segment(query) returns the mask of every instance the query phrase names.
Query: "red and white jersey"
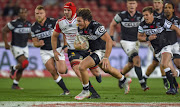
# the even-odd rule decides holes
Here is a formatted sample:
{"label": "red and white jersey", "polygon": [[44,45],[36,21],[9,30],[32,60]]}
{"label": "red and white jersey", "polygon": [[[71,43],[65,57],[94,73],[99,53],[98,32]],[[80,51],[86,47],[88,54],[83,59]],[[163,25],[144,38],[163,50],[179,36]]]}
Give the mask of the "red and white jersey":
{"label": "red and white jersey", "polygon": [[76,14],[75,14],[71,21],[67,19],[64,17],[58,20],[54,29],[56,32],[61,33],[61,32],[65,35],[68,46],[68,49],[74,49],[72,50],[76,49],[74,47],[74,43],[77,32],[78,32],[77,27],[77,23]]}

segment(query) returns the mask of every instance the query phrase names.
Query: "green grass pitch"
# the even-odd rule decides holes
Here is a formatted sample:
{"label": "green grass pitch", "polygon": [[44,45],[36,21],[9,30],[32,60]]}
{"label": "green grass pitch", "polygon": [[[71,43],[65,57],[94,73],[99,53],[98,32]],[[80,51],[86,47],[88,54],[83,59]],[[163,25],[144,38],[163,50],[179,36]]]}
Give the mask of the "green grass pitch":
{"label": "green grass pitch", "polygon": [[[62,93],[62,89],[58,87],[58,86],[54,81],[52,78],[23,78],[20,82],[20,86],[24,88],[24,90],[11,90],[12,80],[8,78],[1,78],[0,81],[0,101],[77,101],[73,98],[82,91],[82,86],[80,82],[77,77],[63,77],[64,81],[69,90],[70,90],[71,94],[67,96],[59,96],[60,93]],[[179,94],[173,95],[166,95],[165,93],[166,91],[163,86],[163,82],[162,79],[158,78],[148,79],[147,84],[150,88],[151,89],[145,92],[140,88],[140,85],[137,78],[133,78],[130,86],[130,90],[129,94],[125,95],[124,94],[124,89],[120,89],[118,86],[118,80],[112,77],[102,77],[102,83],[98,83],[95,79],[95,77],[91,77],[90,80],[97,92],[100,94],[101,98],[99,99],[85,99],[81,102],[85,101],[88,102],[180,102],[180,96]],[[177,78],[177,80],[180,84],[180,78]]]}

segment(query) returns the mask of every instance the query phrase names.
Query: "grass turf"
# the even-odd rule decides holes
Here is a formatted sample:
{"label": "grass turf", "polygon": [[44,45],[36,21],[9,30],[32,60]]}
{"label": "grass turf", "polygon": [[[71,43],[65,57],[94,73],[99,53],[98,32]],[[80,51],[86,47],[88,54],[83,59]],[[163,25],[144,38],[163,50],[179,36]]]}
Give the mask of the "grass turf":
{"label": "grass turf", "polygon": [[[0,81],[0,101],[77,101],[73,98],[82,91],[82,86],[79,81],[78,78],[74,77],[64,77],[63,79],[65,83],[69,90],[70,90],[71,94],[67,96],[59,96],[59,94],[63,92],[62,91],[52,78],[23,78],[20,82],[20,86],[24,88],[24,90],[11,90],[12,80],[8,78],[1,78]],[[99,99],[85,99],[81,102],[85,101],[94,102],[180,102],[180,96],[179,94],[173,95],[167,95],[165,94],[166,90],[164,88],[162,79],[148,79],[148,85],[151,89],[145,92],[141,89],[138,79],[134,78],[133,77],[132,81],[129,94],[125,95],[124,94],[124,89],[119,89],[117,79],[116,79],[112,77],[103,77],[102,79],[102,83],[100,83],[96,82],[95,78],[91,76],[90,80],[97,92],[100,94],[101,98]],[[177,78],[177,80],[180,84],[180,78]]]}

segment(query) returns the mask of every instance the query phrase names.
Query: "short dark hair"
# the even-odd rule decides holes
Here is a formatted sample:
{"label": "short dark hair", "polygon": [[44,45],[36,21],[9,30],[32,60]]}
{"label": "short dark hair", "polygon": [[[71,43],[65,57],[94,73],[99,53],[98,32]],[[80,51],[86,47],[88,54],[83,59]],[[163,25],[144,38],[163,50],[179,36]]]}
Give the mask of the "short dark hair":
{"label": "short dark hair", "polygon": [[29,11],[25,8],[21,8],[18,10],[18,14],[22,12],[21,11],[25,10],[26,12]]}
{"label": "short dark hair", "polygon": [[151,13],[154,13],[154,10],[152,6],[148,6],[144,8],[143,7],[143,12],[147,11]]}
{"label": "short dark hair", "polygon": [[39,5],[35,8],[38,10],[45,10],[44,6],[40,5]]}
{"label": "short dark hair", "polygon": [[127,0],[127,2],[132,1],[136,1],[137,3],[137,0]]}
{"label": "short dark hair", "polygon": [[92,21],[92,14],[89,8],[79,8],[77,12],[77,17],[82,17],[83,20],[88,20],[89,22]]}
{"label": "short dark hair", "polygon": [[166,4],[171,4],[174,10],[173,15],[175,15],[175,7],[174,3],[169,1],[170,2],[164,3]]}

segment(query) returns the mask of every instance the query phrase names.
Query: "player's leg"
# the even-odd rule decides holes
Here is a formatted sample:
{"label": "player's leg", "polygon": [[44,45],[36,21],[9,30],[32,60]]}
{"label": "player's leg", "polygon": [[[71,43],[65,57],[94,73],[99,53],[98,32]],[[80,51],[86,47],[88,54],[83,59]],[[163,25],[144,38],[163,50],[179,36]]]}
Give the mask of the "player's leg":
{"label": "player's leg", "polygon": [[[51,58],[48,60],[47,61],[45,64],[46,69],[50,72],[55,82],[63,89],[64,93],[61,95],[68,95],[69,93],[69,91],[66,87],[64,82],[62,78],[57,71],[57,69],[55,67],[55,63],[53,58]],[[64,70],[66,70],[65,68]]]}
{"label": "player's leg", "polygon": [[81,74],[83,85],[83,89],[81,93],[76,96],[75,97],[76,100],[84,100],[82,99],[86,98],[90,96],[89,87],[90,89],[89,84],[89,75],[87,69],[92,67],[95,66],[95,63],[93,59],[89,56],[88,56],[84,59],[83,59],[79,65],[79,70]]}
{"label": "player's leg", "polygon": [[123,75],[124,75],[130,71],[133,67],[133,63],[132,62],[128,62],[124,67],[121,73]]}
{"label": "player's leg", "polygon": [[101,83],[102,81],[100,71],[102,70],[97,66],[89,68],[91,72],[96,78],[97,82]]}
{"label": "player's leg", "polygon": [[13,81],[12,89],[22,89],[24,88],[20,88],[18,85],[20,80],[21,79],[23,70],[28,66],[29,62],[27,58],[28,58],[28,52],[29,54],[28,49],[28,47],[27,46],[23,48],[14,46],[13,47],[12,45],[11,50],[18,63],[17,65],[11,67],[11,73],[10,77],[12,77],[15,70],[16,72],[17,70],[16,77]]}
{"label": "player's leg", "polygon": [[[153,59],[152,63],[149,65],[144,76],[145,82],[149,77],[150,75],[155,69],[159,64],[159,62],[155,59]],[[154,56],[154,58],[155,58],[155,57]]]}
{"label": "player's leg", "polygon": [[121,88],[123,87],[125,91],[125,94],[128,94],[130,90],[130,84],[132,80],[130,78],[126,78],[125,76],[120,73],[118,69],[114,68],[110,65],[110,61],[109,63],[109,67],[107,67],[107,69],[102,68],[102,64],[99,64],[99,66],[104,72],[108,73],[114,77],[118,79],[120,89]]}
{"label": "player's leg", "polygon": [[[178,92],[179,86],[178,82],[177,82],[175,77],[173,77],[173,82],[176,92]],[[169,67],[171,68],[172,72],[176,72],[176,69],[175,69],[172,61],[169,62]]]}
{"label": "player's leg", "polygon": [[18,65],[14,66],[18,68],[15,69],[17,70],[16,77],[13,81],[12,89],[22,89],[24,88],[20,88],[19,85],[18,86],[20,80],[22,76],[23,70],[27,67],[29,62],[28,62],[27,58],[23,55],[20,55],[20,56],[16,58],[18,62]]}
{"label": "player's leg", "polygon": [[133,63],[136,74],[139,80],[139,82],[141,86],[141,87],[144,91],[149,90],[149,88],[146,84],[145,80],[142,75],[141,62],[139,55],[138,57],[138,52],[137,54],[136,52],[132,54],[131,57],[133,59]]}
{"label": "player's leg", "polygon": [[176,94],[175,89],[173,85],[173,78],[171,70],[172,70],[169,65],[170,61],[171,61],[171,57],[172,57],[171,53],[165,52],[162,54],[161,55],[161,65],[165,72],[168,80],[170,84],[170,89],[165,93],[168,94]]}
{"label": "player's leg", "polygon": [[[82,84],[82,78],[81,74],[79,70],[79,65],[82,60],[81,59],[87,56],[88,54],[89,56],[89,52],[80,51],[72,50],[68,50],[68,54],[69,60],[71,64],[71,66],[74,71],[78,77]],[[94,87],[92,86],[90,80],[89,83],[89,91],[93,94],[89,97],[92,98],[100,98],[99,94],[95,91]]]}

